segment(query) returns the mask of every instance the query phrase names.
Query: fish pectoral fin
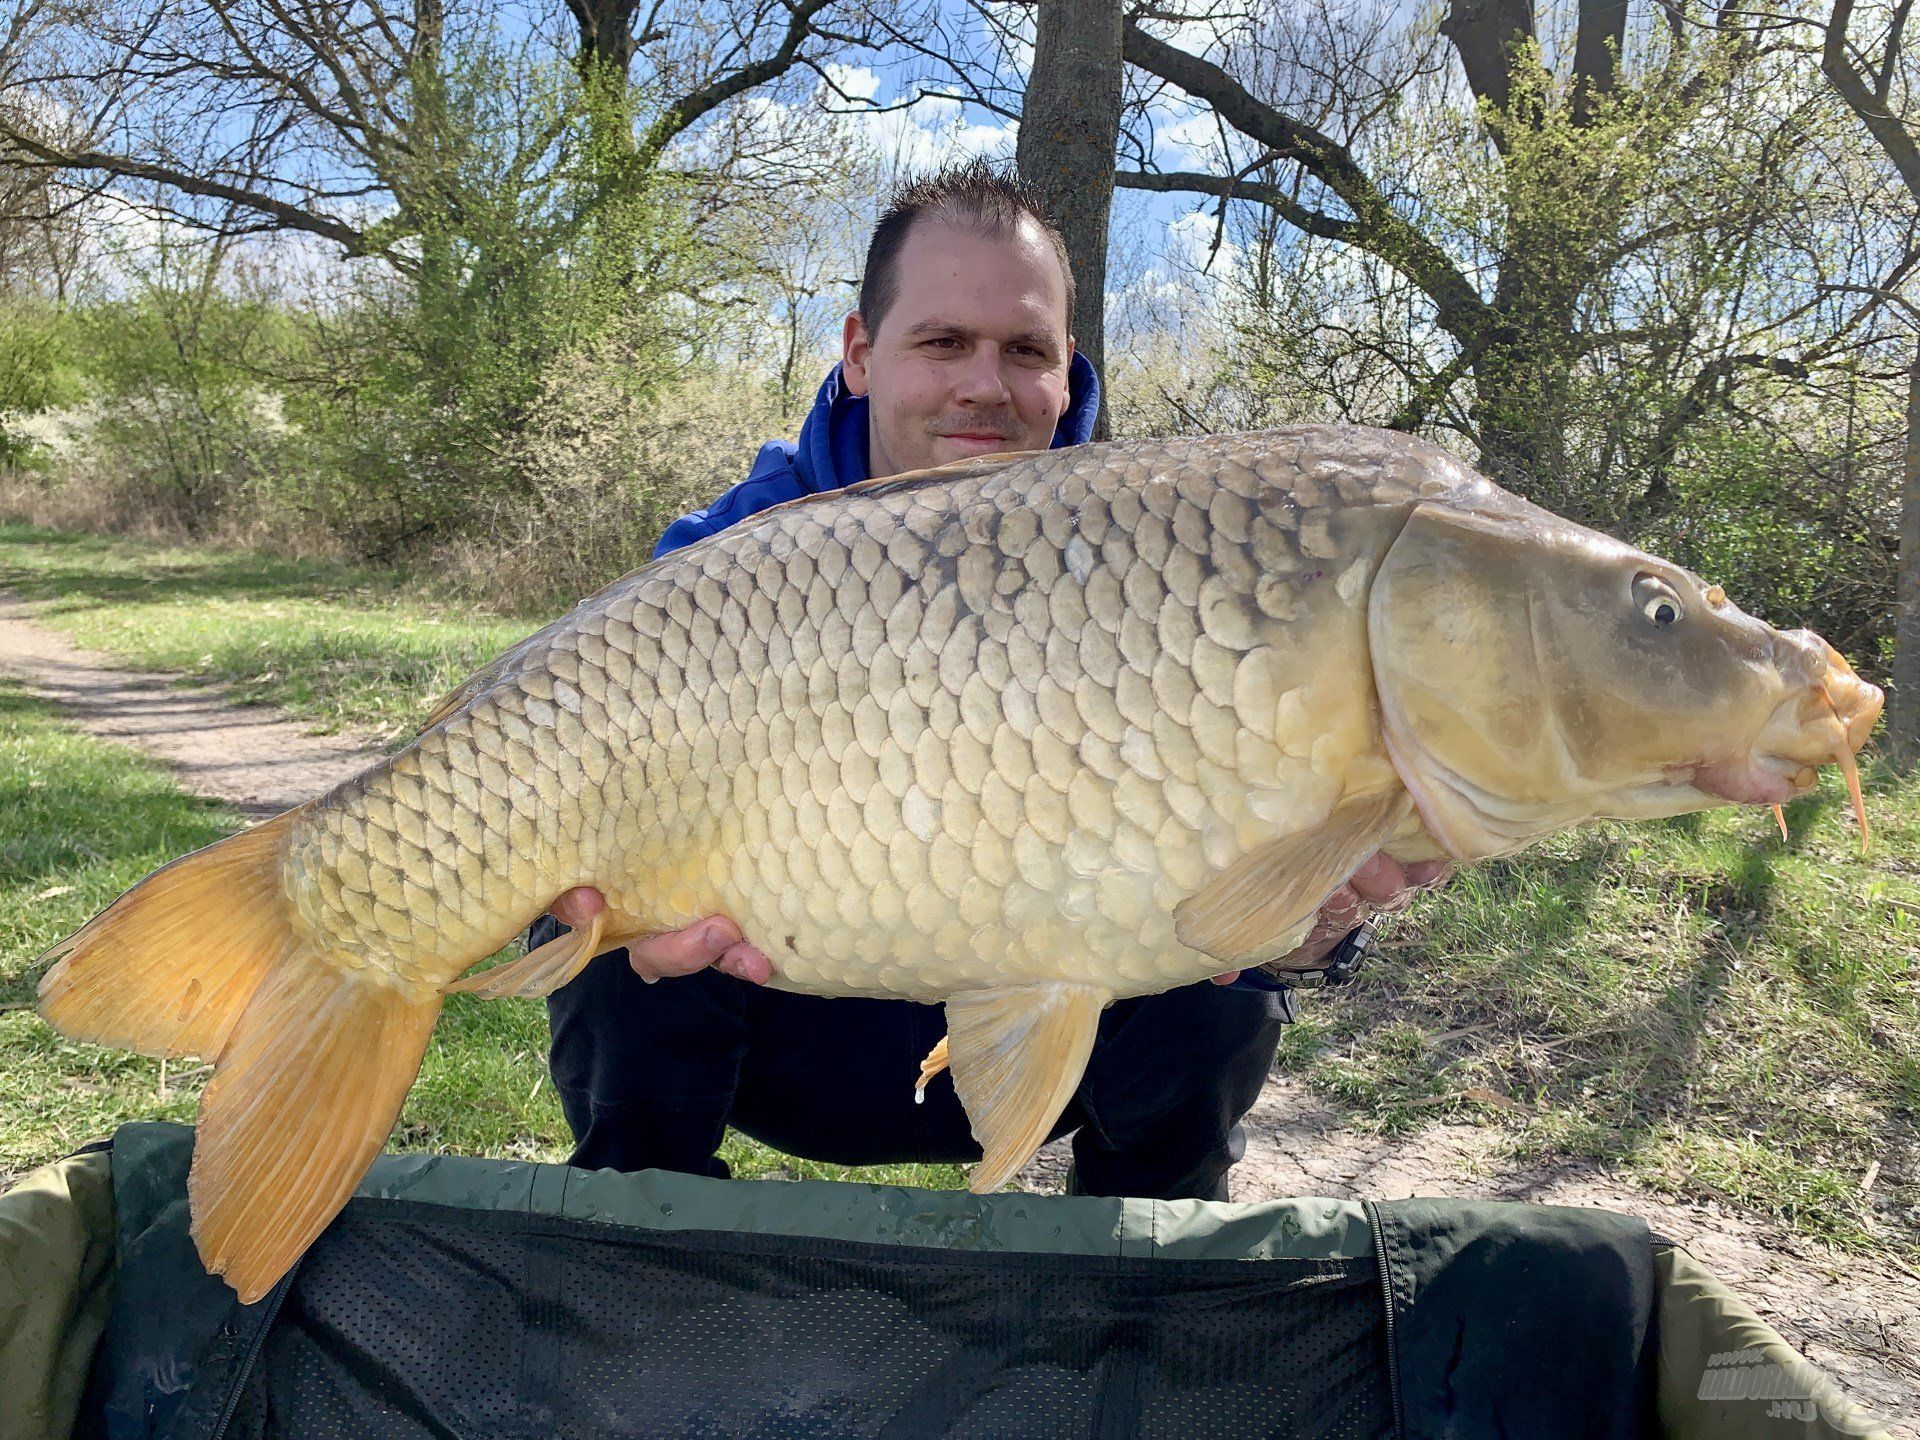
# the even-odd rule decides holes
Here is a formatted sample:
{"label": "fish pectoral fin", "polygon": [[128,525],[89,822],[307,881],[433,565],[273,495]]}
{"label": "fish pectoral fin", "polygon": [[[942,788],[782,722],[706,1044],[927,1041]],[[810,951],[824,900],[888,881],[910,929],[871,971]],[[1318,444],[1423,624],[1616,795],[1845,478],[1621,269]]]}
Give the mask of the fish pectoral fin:
{"label": "fish pectoral fin", "polygon": [[444,993],[472,993],[484,1000],[511,996],[534,998],[549,994],[575,977],[591,959],[606,947],[601,944],[606,912],[603,908],[585,927],[577,927],[543,944],[518,959],[463,978],[443,986]]}
{"label": "fish pectoral fin", "polygon": [[1041,984],[958,995],[946,1001],[948,1035],[944,1044],[956,1089],[984,1158],[971,1172],[969,1185],[976,1194],[998,1190],[1039,1148],[1080,1082],[1094,1042],[1100,1012],[1112,997],[1106,990],[1063,983]]}
{"label": "fish pectoral fin", "polygon": [[1389,839],[1413,807],[1407,792],[1395,789],[1342,800],[1323,824],[1301,833],[1272,840],[1247,852],[1174,909],[1175,931],[1180,942],[1232,966],[1250,966],[1278,959],[1298,944],[1300,927],[1311,919],[1330,894]]}

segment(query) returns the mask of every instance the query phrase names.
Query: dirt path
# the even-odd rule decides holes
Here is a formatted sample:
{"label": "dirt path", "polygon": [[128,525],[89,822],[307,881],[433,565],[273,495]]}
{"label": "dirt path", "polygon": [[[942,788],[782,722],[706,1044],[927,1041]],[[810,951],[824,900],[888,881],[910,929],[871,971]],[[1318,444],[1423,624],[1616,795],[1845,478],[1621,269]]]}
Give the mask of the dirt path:
{"label": "dirt path", "polygon": [[13,595],[0,591],[0,672],[22,680],[31,692],[56,704],[89,733],[133,745],[170,765],[187,791],[228,802],[256,819],[275,814],[323,792],[370,764],[379,754],[364,737],[316,735],[265,707],[235,705],[222,687],[181,686],[173,676],[114,668],[110,657],[77,648],[66,637],[32,621],[30,607]]}
{"label": "dirt path", "polygon": [[[1248,1120],[1248,1154],[1234,1172],[1234,1198],[1245,1200],[1297,1195],[1390,1199],[1413,1195],[1471,1195],[1608,1208],[1645,1217],[1657,1232],[1684,1245],[1859,1401],[1873,1408],[1897,1436],[1920,1437],[1920,1277],[1889,1260],[1832,1256],[1730,1206],[1672,1201],[1582,1161],[1523,1167],[1506,1159],[1500,1132],[1469,1124],[1436,1124],[1413,1136],[1384,1139],[1347,1129],[1338,1113],[1291,1077],[1274,1077]],[[218,687],[180,687],[169,676],[127,671],[34,622],[26,605],[0,592],[0,672],[18,677],[92,733],[134,745],[171,765],[185,789],[226,801],[256,816],[279,812],[354,774],[380,753],[363,740],[314,734],[262,707],[238,707]],[[1021,1178],[1034,1189],[1060,1189],[1069,1156],[1061,1143],[1044,1150]]]}

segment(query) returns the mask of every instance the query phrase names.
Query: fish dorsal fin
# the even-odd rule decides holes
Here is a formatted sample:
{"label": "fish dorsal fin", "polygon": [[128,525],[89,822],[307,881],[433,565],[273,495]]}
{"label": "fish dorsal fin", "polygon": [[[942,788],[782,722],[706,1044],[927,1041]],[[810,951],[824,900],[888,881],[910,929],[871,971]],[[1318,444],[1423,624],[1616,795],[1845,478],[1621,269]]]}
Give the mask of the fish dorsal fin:
{"label": "fish dorsal fin", "polygon": [[756,522],[769,515],[791,512],[792,508],[847,496],[875,498],[929,484],[943,484],[992,474],[1013,464],[1051,454],[1049,450],[1025,450],[996,453],[953,461],[940,466],[919,469],[853,483],[842,487],[804,494],[768,507],[748,517],[744,524]]}
{"label": "fish dorsal fin", "polygon": [[1007,1182],[1047,1140],[1051,1127],[1078,1087],[1091,1051],[1101,1010],[1112,997],[1106,990],[1057,982],[957,995],[946,1001],[947,1046],[955,1087],[984,1156],[970,1174],[970,1188],[977,1193],[989,1193]]}
{"label": "fish dorsal fin", "polygon": [[495,678],[501,667],[496,662],[475,676],[471,677],[442,697],[418,728],[422,734],[441,722],[461,708]]}
{"label": "fish dorsal fin", "polygon": [[1304,940],[1305,928],[1328,896],[1389,839],[1413,806],[1404,790],[1395,789],[1351,798],[1340,802],[1322,825],[1259,845],[1237,859],[1174,909],[1176,936],[1184,944],[1232,966],[1251,966],[1279,959]]}
{"label": "fish dorsal fin", "polygon": [[515,672],[537,643],[545,644],[548,626],[519,642],[495,658],[442,697],[419,727],[418,733],[423,733],[454,714],[510,674]]}
{"label": "fish dorsal fin", "polygon": [[605,947],[601,944],[606,914],[602,909],[585,927],[576,927],[531,950],[520,958],[442,986],[444,993],[473,993],[483,1000],[512,996],[535,998],[549,994],[574,978]]}

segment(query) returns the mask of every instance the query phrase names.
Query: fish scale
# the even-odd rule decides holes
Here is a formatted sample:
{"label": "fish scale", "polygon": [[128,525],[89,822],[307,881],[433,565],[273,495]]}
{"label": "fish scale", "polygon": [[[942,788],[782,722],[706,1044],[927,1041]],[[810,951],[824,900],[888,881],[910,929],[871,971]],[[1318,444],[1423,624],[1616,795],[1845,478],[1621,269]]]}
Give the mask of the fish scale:
{"label": "fish scale", "polygon": [[[597,885],[613,910],[609,933],[657,932],[725,912],[772,958],[778,986],[820,994],[884,993],[925,1000],[1014,980],[1070,977],[1136,995],[1211,973],[1219,964],[1174,938],[1172,910],[1202,877],[1191,856],[1222,863],[1277,830],[1316,822],[1350,784],[1385,779],[1384,754],[1350,774],[1275,745],[1281,696],[1320,684],[1315,713],[1367,701],[1351,665],[1291,676],[1261,632],[1280,624],[1251,553],[1309,559],[1285,544],[1303,509],[1262,499],[1302,493],[1298,454],[1220,440],[1167,442],[1114,467],[1100,446],[846,498],[829,526],[788,506],[626,578],[517,651],[493,680],[416,744],[417,764],[363,776],[304,817],[287,846],[285,882],[309,934],[354,943],[399,981],[444,985],[572,884]],[[398,864],[374,878],[338,859],[399,843]],[[1157,568],[1114,522],[1114,500],[1124,520],[1137,505]],[[395,871],[433,892],[426,911],[406,904]],[[1175,802],[1162,792],[1169,775],[1192,787]],[[766,646],[778,616],[785,646]]]}
{"label": "fish scale", "polygon": [[[1037,1149],[1080,1081],[1103,1005],[1288,954],[1331,892],[1372,854],[1474,861],[1601,815],[1661,815],[1802,790],[1825,758],[1851,765],[1880,701],[1817,637],[1770,631],[1682,572],[1509,496],[1433,445],[1385,431],[1307,428],[992,457],[779,505],[617,581],[459,686],[410,746],[325,797],[158,871],[52,952],[39,1003],[50,1023],[79,1038],[218,1060],[203,1105],[189,1196],[202,1258],[248,1301],[264,1294],[345,1201],[396,1117],[446,993],[544,995],[604,949],[723,913],[772,961],[774,986],[810,993],[945,1001],[948,1032],[920,1079],[948,1065],[984,1154],[971,1183],[994,1189]],[[600,890],[606,907],[577,930],[501,967],[461,977],[576,886]],[[1648,584],[1703,613],[1663,641],[1636,599]]]}

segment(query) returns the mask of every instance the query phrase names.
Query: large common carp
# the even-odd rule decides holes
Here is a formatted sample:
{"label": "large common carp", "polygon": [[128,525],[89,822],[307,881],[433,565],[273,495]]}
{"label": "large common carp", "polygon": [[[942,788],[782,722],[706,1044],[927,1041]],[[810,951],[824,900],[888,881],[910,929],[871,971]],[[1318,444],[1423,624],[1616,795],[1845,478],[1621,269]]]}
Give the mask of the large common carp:
{"label": "large common carp", "polygon": [[[203,1101],[189,1194],[201,1256],[249,1301],[271,1287],[339,1208],[390,1132],[447,991],[542,995],[619,942],[725,912],[772,961],[778,987],[946,1001],[949,1035],[928,1066],[948,1063],[984,1154],[974,1188],[1002,1185],[1039,1145],[1080,1079],[1103,1005],[1287,954],[1326,897],[1372,853],[1474,862],[1597,817],[1661,817],[1733,801],[1776,803],[1808,789],[1825,761],[1852,767],[1882,702],[1816,635],[1773,631],[1687,572],[1516,499],[1435,446],[1381,430],[1304,428],[1262,434],[1091,446],[965,462],[779,506],[620,579],[462,685],[408,748],[313,802],[162,868],[52,952],[40,1012],[67,1035],[146,1051],[217,1058]],[[596,920],[513,963],[461,979],[572,886],[598,886],[609,904]]]}

